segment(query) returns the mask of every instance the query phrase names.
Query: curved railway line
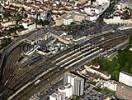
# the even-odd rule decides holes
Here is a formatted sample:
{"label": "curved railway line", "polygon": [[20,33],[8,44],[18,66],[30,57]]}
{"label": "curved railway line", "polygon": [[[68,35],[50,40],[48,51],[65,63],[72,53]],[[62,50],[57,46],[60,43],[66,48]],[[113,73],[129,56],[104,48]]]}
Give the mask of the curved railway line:
{"label": "curved railway line", "polygon": [[[121,34],[117,34],[117,36],[116,37],[114,33],[112,36],[105,36],[108,38],[100,41],[99,42],[100,38],[98,37],[96,37],[90,40],[87,41],[81,45],[70,48],[71,49],[67,51],[69,52],[63,51],[66,52],[63,56],[61,56],[62,54],[56,57],[55,56],[47,61],[43,63],[37,67],[33,70],[21,77],[19,81],[15,81],[8,87],[12,87],[12,91],[13,90],[11,94],[15,91],[17,91],[22,87],[29,82],[31,83],[26,87],[24,89],[33,85],[36,80],[40,78],[44,79],[46,82],[45,78],[48,79],[51,77],[52,78],[51,76],[53,76],[57,73],[59,73],[63,71],[63,70],[65,71],[71,68],[71,67],[84,64],[84,63],[92,58],[94,59],[94,57],[100,56],[100,54],[104,52],[106,50],[111,48],[110,43],[113,47],[115,46],[121,42],[124,38],[124,40],[127,39],[127,36]],[[49,70],[50,68],[53,69],[43,75],[41,76],[42,73],[45,68],[42,66],[48,66]],[[96,40],[95,38],[98,38],[97,42],[95,42]],[[39,77],[38,76],[40,77],[34,80],[35,77]],[[106,48],[108,49],[103,49]],[[115,42],[116,40],[116,44]],[[52,64],[51,62],[52,60]],[[50,77],[48,77],[49,75]],[[35,81],[32,81],[33,80]]]}
{"label": "curved railway line", "polygon": [[[33,82],[31,86],[29,87],[31,88],[26,89],[26,93],[25,91],[24,94],[20,94],[20,96],[17,96],[15,100],[20,99],[20,97],[26,95],[27,92],[28,94],[29,90],[30,92],[32,88],[36,90],[34,92],[38,90],[43,86],[45,86],[45,89],[46,87],[47,89],[46,84],[49,84],[52,80],[53,82],[53,79],[59,76],[61,75],[59,74],[62,74],[71,68],[79,66],[84,64],[85,61],[86,63],[87,59],[88,61],[90,57],[91,59],[91,56],[87,57],[88,55],[86,57],[82,58],[84,60],[79,60],[81,61],[77,60],[73,63],[74,62],[72,62],[67,65],[63,66],[65,67],[56,66],[56,68],[51,71],[53,72],[48,72],[45,76],[40,78],[41,82],[42,83],[38,83],[40,84],[36,86],[36,84],[35,86]],[[93,52],[94,54],[93,55],[95,56],[100,54],[102,52],[98,51],[100,52],[95,52],[97,53]],[[113,46],[118,45],[114,43],[116,41],[111,40],[112,42],[110,43],[113,43]],[[108,43],[108,45],[106,45],[106,47],[109,46],[109,43],[107,42],[103,44],[107,44]],[[114,40],[118,41],[120,40],[116,38]],[[69,66],[68,69],[64,69],[68,66]],[[116,42],[119,43],[121,42]],[[122,38],[121,39],[122,41]]]}
{"label": "curved railway line", "polygon": [[[36,67],[33,68],[35,69],[33,69],[24,75],[22,76],[18,79],[19,81],[11,79],[12,80],[14,80],[10,83],[9,84],[8,88],[13,89],[14,89],[14,86],[16,90],[21,84],[19,83],[24,82],[20,80],[26,80],[24,81],[31,79],[33,78],[31,77],[34,77],[38,74],[42,72],[44,70],[46,70],[44,66],[49,66],[48,69],[49,67],[50,69],[50,65],[46,65],[52,62],[55,66],[56,64],[55,65],[52,61],[56,60],[55,61],[57,60],[55,59],[59,60],[59,62],[68,57],[69,56],[70,56],[76,53],[77,52],[81,52],[79,51],[84,50],[88,47],[90,46],[86,44],[89,44],[89,42],[94,41],[96,41],[96,38],[99,39],[101,38],[99,37],[95,37],[94,39],[93,37],[93,39],[89,41],[89,40],[84,43],[81,45],[73,47],[63,52],[58,55],[55,56],[47,61],[43,62],[42,64],[42,61],[40,65],[39,62]],[[115,37],[115,34],[112,33],[112,35],[104,35],[106,36],[106,40],[102,40],[102,42],[107,40],[109,38]],[[119,33],[118,35],[120,35]],[[97,43],[96,44],[97,46]],[[64,56],[61,56],[62,55]]]}

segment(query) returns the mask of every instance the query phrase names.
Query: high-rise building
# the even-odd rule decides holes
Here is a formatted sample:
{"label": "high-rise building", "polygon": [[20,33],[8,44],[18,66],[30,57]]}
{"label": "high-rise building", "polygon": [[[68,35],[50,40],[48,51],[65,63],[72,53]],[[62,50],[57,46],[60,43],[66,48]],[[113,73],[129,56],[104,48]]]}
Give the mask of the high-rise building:
{"label": "high-rise building", "polygon": [[72,85],[72,91],[73,95],[79,96],[83,95],[84,89],[84,79],[71,73],[66,73],[64,76],[64,84],[67,84],[68,83]]}
{"label": "high-rise building", "polygon": [[59,92],[64,93],[65,93],[66,97],[69,98],[73,95],[72,90],[72,85],[70,84],[64,84],[66,85],[59,88],[58,89]]}
{"label": "high-rise building", "polygon": [[57,89],[59,90],[55,92],[49,96],[49,100],[66,100],[66,98],[68,98],[72,97],[73,93],[72,95],[72,88],[71,84],[67,84],[64,86],[62,86]]}
{"label": "high-rise building", "polygon": [[74,95],[79,96],[83,95],[84,91],[84,79],[78,76],[71,73],[66,73],[64,76],[64,85],[58,88],[58,91],[55,92],[49,96],[49,100],[66,100],[66,98],[69,98],[73,96]]}
{"label": "high-rise building", "polygon": [[66,96],[65,98],[65,93],[57,91],[58,92],[56,92],[49,96],[49,100],[65,100]]}

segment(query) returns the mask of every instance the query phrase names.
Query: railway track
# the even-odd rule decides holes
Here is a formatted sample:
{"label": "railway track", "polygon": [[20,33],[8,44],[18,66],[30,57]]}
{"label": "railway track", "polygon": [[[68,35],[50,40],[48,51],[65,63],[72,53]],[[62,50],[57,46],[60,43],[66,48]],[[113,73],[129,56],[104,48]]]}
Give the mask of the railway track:
{"label": "railway track", "polygon": [[[121,38],[121,40],[126,37],[120,35],[117,37],[113,37],[113,39],[109,38],[111,39],[106,40],[102,40],[102,42],[96,43],[96,46],[90,45],[86,43],[82,46],[81,46],[78,52],[78,48],[75,49],[76,51],[68,54],[68,55],[72,55],[70,54],[74,55],[75,58],[75,56],[77,57],[74,59],[71,58],[73,58],[73,56],[70,56],[72,57],[67,59],[67,54],[62,57],[58,58],[59,59],[54,60],[50,66],[53,67],[53,65],[54,67],[52,71],[53,72],[49,72],[45,75],[48,76],[46,75],[51,74],[50,76],[54,75],[56,72],[56,71],[58,68],[62,69],[66,69],[64,70],[71,68],[73,66],[74,66],[83,61],[83,62],[93,57],[90,56],[95,56],[100,54],[100,53],[104,51],[104,49],[98,47],[103,45],[107,46],[105,47],[110,46],[105,44],[107,44],[111,42],[112,42],[114,45],[115,43],[113,43],[115,41],[115,40],[117,41],[118,39],[118,42]],[[83,53],[79,56],[75,54],[79,54],[78,53],[80,54],[80,51],[84,51],[86,52],[81,52]],[[70,61],[67,62],[65,63],[62,63],[68,60]],[[58,63],[58,61],[63,61],[60,63]],[[20,81],[24,81],[26,80],[22,80]],[[68,59],[73,59],[70,60]],[[30,73],[30,75],[29,78],[31,75]],[[55,65],[56,65],[55,67],[54,65]],[[81,48],[82,47],[82,50]],[[84,47],[86,48],[83,48]],[[91,49],[88,49],[89,48]],[[55,73],[54,72],[55,70]]]}
{"label": "railway track", "polygon": [[[84,46],[85,47],[85,50],[88,45],[87,45],[87,42],[85,43],[86,45],[80,46],[80,48],[75,48],[76,49],[71,51],[70,53],[68,53],[68,55],[67,54],[65,56],[67,58],[67,56],[69,56],[69,55],[73,55],[73,52],[75,54],[77,52],[83,49]],[[35,72],[33,71],[30,72],[30,75],[29,75],[29,72],[28,75],[25,76],[31,76],[30,78],[33,76],[34,73],[39,72],[38,70],[36,70],[36,69],[39,69],[39,70],[44,70],[44,68],[42,66],[46,66],[46,64],[45,65],[44,64],[43,65],[40,65],[40,67],[35,68]],[[58,59],[57,59],[59,62],[66,58],[62,58],[62,57]],[[22,78],[24,76],[20,77],[20,80],[26,80]],[[54,62],[51,63],[54,65]],[[97,42],[96,45],[97,45]],[[15,82],[13,83],[14,84]],[[55,61],[57,61],[55,60]],[[19,84],[19,82],[18,83]],[[81,49],[80,49],[81,48]],[[63,57],[64,57],[64,56]],[[11,86],[12,87],[12,86]],[[15,87],[15,86],[14,86]]]}
{"label": "railway track", "polygon": [[[32,77],[38,75],[36,74],[42,73],[39,71],[46,70],[45,67],[42,66],[45,66],[45,62],[41,64],[37,64],[39,65],[34,68],[34,69],[27,73],[25,75],[20,77],[21,78],[17,80],[20,80],[18,81],[14,79],[15,80],[8,84],[10,85],[8,86],[11,90],[12,89],[15,87],[16,90],[18,86],[19,87],[21,80],[29,80],[29,77],[26,76],[30,76],[31,79]],[[80,50],[84,50],[82,49],[89,47],[87,46],[91,46],[89,44],[89,40],[85,42],[85,44],[84,42],[82,46],[79,46],[73,47],[67,50],[71,52],[63,51],[66,53],[64,53],[66,55],[62,56],[62,57],[60,56],[64,54],[63,53],[60,55],[59,54],[60,58],[58,58],[58,60],[56,56],[51,59],[51,61],[55,61],[53,60],[56,59],[59,61],[63,61],[62,60],[68,57],[70,54],[70,56],[77,52],[80,52]],[[113,37],[116,35],[112,33],[111,32],[112,36],[110,34],[106,35],[105,35],[108,40],[109,37]],[[93,40],[94,42],[96,40],[96,36]],[[98,41],[100,38],[101,37],[97,37]],[[61,58],[63,57],[65,57],[65,58]],[[51,63],[50,60],[49,63]],[[96,44],[97,46],[97,43]],[[54,65],[54,62],[53,63]]]}

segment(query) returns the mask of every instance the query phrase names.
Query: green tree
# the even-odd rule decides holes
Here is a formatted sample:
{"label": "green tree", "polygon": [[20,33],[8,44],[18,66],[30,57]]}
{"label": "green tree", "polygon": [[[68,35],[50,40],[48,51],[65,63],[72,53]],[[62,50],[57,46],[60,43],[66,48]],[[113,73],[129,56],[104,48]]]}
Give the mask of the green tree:
{"label": "green tree", "polygon": [[23,17],[22,14],[21,15],[18,11],[15,15],[16,23],[17,26],[19,22],[20,21],[21,21]]}
{"label": "green tree", "polygon": [[37,25],[39,20],[38,19],[40,15],[40,13],[38,12],[36,12],[36,16],[35,21],[36,29],[37,27]]}

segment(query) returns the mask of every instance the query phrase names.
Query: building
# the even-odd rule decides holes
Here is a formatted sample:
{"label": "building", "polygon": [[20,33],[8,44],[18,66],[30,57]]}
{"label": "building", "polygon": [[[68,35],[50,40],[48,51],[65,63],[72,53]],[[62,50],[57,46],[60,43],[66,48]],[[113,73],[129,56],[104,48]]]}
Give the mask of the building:
{"label": "building", "polygon": [[64,25],[70,25],[73,21],[74,23],[73,16],[72,15],[68,15],[64,17],[63,22],[64,20]]}
{"label": "building", "polygon": [[126,72],[123,71],[119,73],[119,82],[120,82],[126,85],[131,86],[132,86],[132,74],[130,74]]}
{"label": "building", "polygon": [[72,92],[72,88],[71,84],[66,84],[66,85],[59,88],[58,89],[59,92],[64,93],[65,93],[66,97],[69,98],[74,94]]}
{"label": "building", "polygon": [[70,83],[72,85],[72,89],[73,95],[79,96],[83,95],[84,89],[84,79],[75,75],[71,73],[66,73],[64,76],[64,84]]}
{"label": "building", "polygon": [[3,17],[3,14],[5,11],[4,7],[0,4],[0,21]]}
{"label": "building", "polygon": [[110,3],[110,1],[108,0],[94,0],[97,1],[92,4],[95,6],[89,6],[84,8],[84,12],[89,15],[90,18],[88,19],[91,21],[96,21],[103,12],[109,7]]}
{"label": "building", "polygon": [[82,14],[75,12],[71,12],[67,14],[65,14],[57,18],[54,16],[53,18],[57,26],[65,25],[69,25],[73,22],[83,22],[81,21],[86,20],[87,16],[86,18],[86,14]]}
{"label": "building", "polygon": [[66,98],[69,98],[73,96],[72,88],[71,84],[65,84],[65,85],[58,88],[58,91],[55,92],[49,96],[49,100],[66,100]]}
{"label": "building", "polygon": [[120,2],[124,5],[132,9],[132,0],[121,0]]}
{"label": "building", "polygon": [[103,19],[105,23],[110,24],[124,24],[129,25],[130,24],[131,26],[132,22],[132,19],[122,19],[121,16],[113,16],[113,18],[105,18]]}
{"label": "building", "polygon": [[49,96],[49,100],[65,100],[66,96],[65,98],[65,93],[61,92],[58,92],[58,91],[54,93]]}

